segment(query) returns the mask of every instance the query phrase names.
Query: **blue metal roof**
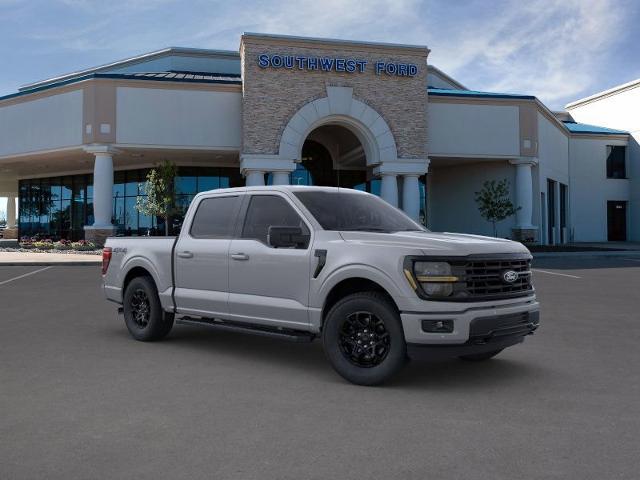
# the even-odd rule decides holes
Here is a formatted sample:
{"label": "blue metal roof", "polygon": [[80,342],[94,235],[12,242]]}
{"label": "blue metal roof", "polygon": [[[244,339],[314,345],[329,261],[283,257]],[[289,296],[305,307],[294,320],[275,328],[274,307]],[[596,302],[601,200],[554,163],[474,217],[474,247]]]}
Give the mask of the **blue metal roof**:
{"label": "blue metal roof", "polygon": [[532,100],[536,98],[536,96],[519,94],[508,93],[488,92],[468,90],[446,89],[428,87],[427,91],[429,95],[440,96],[474,97],[479,98],[504,98],[525,99]]}
{"label": "blue metal roof", "polygon": [[194,83],[227,84],[235,84],[242,85],[241,75],[191,72],[171,72],[127,73],[128,74],[107,73],[94,73],[57,82],[52,83],[0,97],[0,101],[7,99],[19,97],[42,91],[91,79],[97,78],[120,79],[151,81],[179,82]]}
{"label": "blue metal roof", "polygon": [[625,135],[630,133],[622,130],[617,130],[603,127],[580,123],[568,121],[563,121],[564,125],[568,128],[571,133],[584,134]]}

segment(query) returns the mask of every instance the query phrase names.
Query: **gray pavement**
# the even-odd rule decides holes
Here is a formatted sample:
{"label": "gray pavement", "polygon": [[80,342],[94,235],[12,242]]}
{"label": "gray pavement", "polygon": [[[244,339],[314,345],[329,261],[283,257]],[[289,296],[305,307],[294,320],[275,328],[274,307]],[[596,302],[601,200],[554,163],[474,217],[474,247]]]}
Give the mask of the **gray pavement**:
{"label": "gray pavement", "polygon": [[216,332],[198,327],[176,326],[166,341],[147,345],[132,340],[116,314],[115,306],[103,301],[99,287],[99,267],[53,267],[16,279],[44,267],[0,267],[0,479],[134,478],[139,479],[356,479],[635,479],[639,478],[640,424],[640,261],[618,258],[536,259],[535,279],[542,305],[542,327],[536,335],[484,365],[453,361],[434,363],[412,362],[391,384],[373,389],[349,385],[336,375],[325,361],[320,344],[299,345],[266,338]]}

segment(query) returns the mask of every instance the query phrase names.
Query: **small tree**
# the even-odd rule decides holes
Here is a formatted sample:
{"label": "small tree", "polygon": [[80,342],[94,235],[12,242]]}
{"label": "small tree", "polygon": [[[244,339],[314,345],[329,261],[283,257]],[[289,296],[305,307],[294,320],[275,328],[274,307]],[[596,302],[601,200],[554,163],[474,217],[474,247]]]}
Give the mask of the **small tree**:
{"label": "small tree", "polygon": [[504,179],[497,182],[494,180],[484,182],[483,187],[479,192],[475,192],[475,199],[481,216],[492,224],[494,237],[497,237],[497,223],[515,214],[520,207],[516,208],[510,200],[509,185],[507,180]]}
{"label": "small tree", "polygon": [[137,197],[136,210],[145,215],[162,217],[165,221],[165,235],[169,235],[169,222],[171,218],[176,212],[176,200],[174,180],[177,174],[177,166],[172,162],[166,160],[148,172],[146,179],[146,184],[141,185],[147,197]]}

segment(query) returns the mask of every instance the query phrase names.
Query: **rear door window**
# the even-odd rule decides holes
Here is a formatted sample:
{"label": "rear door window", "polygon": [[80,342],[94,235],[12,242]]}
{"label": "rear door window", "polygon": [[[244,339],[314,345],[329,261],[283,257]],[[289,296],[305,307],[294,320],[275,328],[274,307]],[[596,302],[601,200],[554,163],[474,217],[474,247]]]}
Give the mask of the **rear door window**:
{"label": "rear door window", "polygon": [[234,230],[235,223],[241,200],[240,196],[223,196],[203,199],[199,204],[193,219],[190,231],[190,235],[195,238],[232,238]]}

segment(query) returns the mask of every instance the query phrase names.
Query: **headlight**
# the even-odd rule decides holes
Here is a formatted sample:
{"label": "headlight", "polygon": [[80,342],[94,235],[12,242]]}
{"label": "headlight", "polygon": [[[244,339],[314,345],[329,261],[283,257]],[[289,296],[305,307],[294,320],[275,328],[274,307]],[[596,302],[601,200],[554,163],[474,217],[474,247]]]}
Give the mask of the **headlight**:
{"label": "headlight", "polygon": [[[453,292],[453,283],[458,282],[458,277],[452,275],[451,265],[446,262],[414,261],[413,266],[413,274],[410,282],[415,289],[415,281],[417,281],[426,295],[436,297],[445,297],[450,296]],[[405,274],[410,273],[405,270]]]}

